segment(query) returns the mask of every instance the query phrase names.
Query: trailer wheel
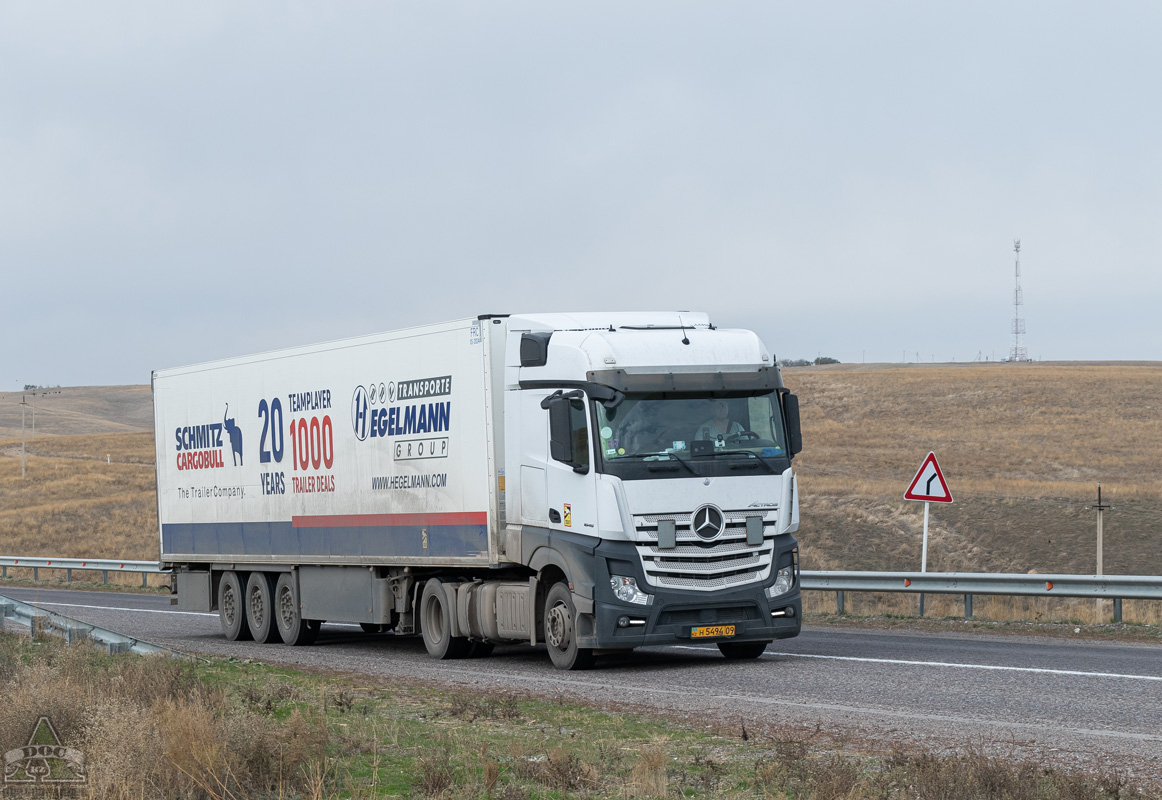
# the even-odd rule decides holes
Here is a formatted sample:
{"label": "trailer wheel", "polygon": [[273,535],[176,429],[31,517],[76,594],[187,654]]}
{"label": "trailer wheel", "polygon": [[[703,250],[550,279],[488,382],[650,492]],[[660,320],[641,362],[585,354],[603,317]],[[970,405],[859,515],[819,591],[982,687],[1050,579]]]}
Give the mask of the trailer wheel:
{"label": "trailer wheel", "polygon": [[249,574],[246,589],[246,619],[255,641],[263,644],[274,641],[276,637],[275,610],[273,599],[274,595],[274,576],[268,573],[255,571]]}
{"label": "trailer wheel", "polygon": [[762,655],[766,648],[769,642],[719,642],[717,646],[724,657],[728,660],[734,660],[755,659]]}
{"label": "trailer wheel", "polygon": [[572,598],[572,593],[564,582],[558,582],[549,591],[544,604],[544,630],[547,650],[555,667],[562,670],[582,670],[590,668],[595,660],[592,648],[578,648],[575,627],[576,611]]}
{"label": "trailer wheel", "polygon": [[244,641],[252,638],[251,632],[246,620],[244,595],[238,574],[233,571],[228,571],[223,573],[219,583],[218,596],[218,604],[220,620],[223,633],[228,640],[235,641]]}
{"label": "trailer wheel", "polygon": [[466,637],[452,637],[451,632],[451,617],[453,610],[449,608],[442,581],[438,579],[430,579],[425,583],[420,605],[420,617],[422,637],[429,656],[443,660],[463,658],[468,654],[470,642]]}
{"label": "trailer wheel", "polygon": [[301,616],[294,573],[283,573],[278,579],[274,592],[274,616],[280,636],[285,644],[295,646],[306,646],[314,643],[318,635],[320,623],[316,620],[304,620]]}

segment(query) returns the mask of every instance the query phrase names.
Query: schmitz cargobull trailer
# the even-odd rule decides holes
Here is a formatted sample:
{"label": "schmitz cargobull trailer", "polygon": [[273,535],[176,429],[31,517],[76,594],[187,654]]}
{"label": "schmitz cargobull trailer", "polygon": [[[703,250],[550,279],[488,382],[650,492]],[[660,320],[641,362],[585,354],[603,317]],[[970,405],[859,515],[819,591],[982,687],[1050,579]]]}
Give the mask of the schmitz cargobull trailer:
{"label": "schmitz cargobull trailer", "polygon": [[323,621],[358,623],[367,631],[420,634],[431,656],[450,659],[487,653],[498,643],[543,643],[559,669],[584,668],[603,653],[661,644],[713,641],[727,658],[755,658],[770,641],[799,634],[801,606],[797,560],[798,492],[791,464],[800,442],[797,400],[784,387],[772,355],[751,331],[715,328],[704,313],[613,313],[493,315],[155,372],[153,376],[161,561],[173,569],[180,608],[218,612],[226,637],[298,645],[313,643]]}

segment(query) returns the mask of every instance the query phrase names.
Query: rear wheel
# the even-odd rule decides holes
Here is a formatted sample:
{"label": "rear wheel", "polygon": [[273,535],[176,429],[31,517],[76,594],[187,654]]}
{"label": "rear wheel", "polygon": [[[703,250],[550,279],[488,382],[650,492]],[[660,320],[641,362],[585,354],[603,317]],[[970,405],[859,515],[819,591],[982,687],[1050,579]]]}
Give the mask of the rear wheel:
{"label": "rear wheel", "polygon": [[274,595],[275,579],[272,574],[258,571],[251,573],[247,582],[246,593],[246,619],[254,639],[257,643],[266,643],[275,641],[277,636],[277,627],[274,621]]}
{"label": "rear wheel", "polygon": [[420,605],[420,617],[422,637],[429,656],[443,660],[463,658],[468,655],[470,643],[466,637],[455,637],[451,635],[451,616],[454,610],[450,609],[443,582],[438,579],[430,579],[425,584]]}
{"label": "rear wheel", "polygon": [[578,648],[575,627],[576,611],[572,598],[572,593],[564,582],[558,582],[550,590],[545,601],[543,622],[547,650],[555,667],[564,670],[587,670],[594,662],[593,650],[589,648]]}
{"label": "rear wheel", "polygon": [[294,573],[282,573],[278,579],[274,591],[274,616],[279,634],[286,645],[303,646],[313,644],[319,632],[319,621],[302,619],[300,605],[298,598]]}
{"label": "rear wheel", "polygon": [[769,642],[719,642],[717,646],[720,650],[723,656],[728,660],[732,660],[755,659],[762,655],[766,648]]}
{"label": "rear wheel", "polygon": [[221,575],[218,590],[218,606],[221,626],[223,633],[228,640],[235,641],[244,641],[252,638],[251,632],[246,620],[244,595],[239,575],[233,571],[227,571]]}

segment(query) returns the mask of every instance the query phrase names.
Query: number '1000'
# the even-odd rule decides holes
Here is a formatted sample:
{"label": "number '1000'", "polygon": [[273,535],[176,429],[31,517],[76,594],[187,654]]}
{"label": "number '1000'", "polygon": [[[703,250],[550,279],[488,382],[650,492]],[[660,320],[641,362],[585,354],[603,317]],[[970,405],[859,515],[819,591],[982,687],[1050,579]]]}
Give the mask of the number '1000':
{"label": "number '1000'", "polygon": [[333,429],[329,415],[324,415],[321,420],[316,417],[299,419],[291,422],[289,438],[292,446],[292,461],[296,470],[319,469],[321,464],[326,469],[331,469],[334,458]]}

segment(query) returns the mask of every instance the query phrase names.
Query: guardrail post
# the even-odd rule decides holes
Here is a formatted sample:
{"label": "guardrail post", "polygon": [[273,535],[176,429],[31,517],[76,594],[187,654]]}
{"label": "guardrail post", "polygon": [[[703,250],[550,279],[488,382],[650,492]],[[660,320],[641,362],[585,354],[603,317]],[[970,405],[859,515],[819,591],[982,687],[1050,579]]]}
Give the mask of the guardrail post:
{"label": "guardrail post", "polygon": [[966,593],[964,596],[964,616],[966,620],[973,618],[973,595]]}
{"label": "guardrail post", "polygon": [[38,567],[33,567],[33,578],[34,582],[38,582]]}
{"label": "guardrail post", "polygon": [[5,632],[5,622],[6,618],[14,613],[14,605],[7,603],[0,604],[0,632]]}
{"label": "guardrail post", "polygon": [[1113,602],[1114,608],[1114,622],[1121,623],[1123,611],[1121,598],[1115,598]]}
{"label": "guardrail post", "polygon": [[925,594],[920,592],[919,599],[919,617],[923,618],[925,614]]}
{"label": "guardrail post", "polygon": [[72,578],[72,570],[73,569],[70,568],[66,569],[66,582],[70,582],[71,584]]}
{"label": "guardrail post", "polygon": [[108,571],[106,570],[102,570],[102,583],[104,584],[108,584]]}
{"label": "guardrail post", "polygon": [[2,571],[0,571],[0,577],[7,579],[8,575],[7,574],[7,565],[2,566]]}
{"label": "guardrail post", "polygon": [[845,614],[845,594],[843,590],[840,590],[836,592],[837,615],[841,615]]}
{"label": "guardrail post", "polygon": [[143,572],[142,575],[142,586],[143,588],[147,588],[147,584],[148,574]]}

